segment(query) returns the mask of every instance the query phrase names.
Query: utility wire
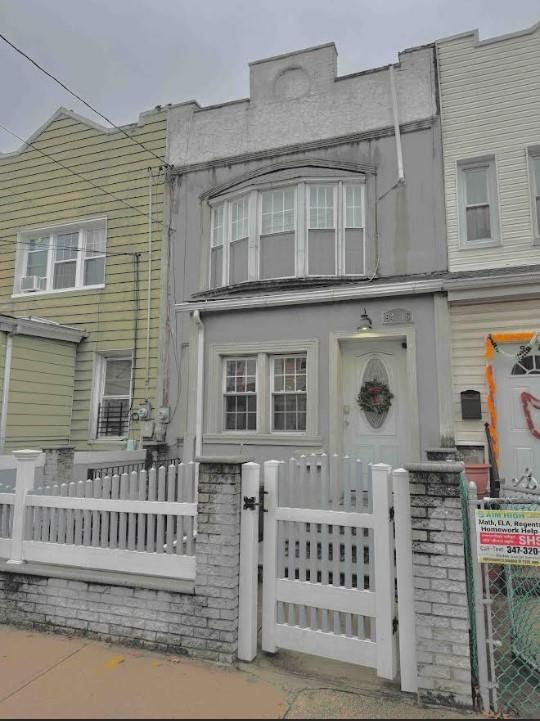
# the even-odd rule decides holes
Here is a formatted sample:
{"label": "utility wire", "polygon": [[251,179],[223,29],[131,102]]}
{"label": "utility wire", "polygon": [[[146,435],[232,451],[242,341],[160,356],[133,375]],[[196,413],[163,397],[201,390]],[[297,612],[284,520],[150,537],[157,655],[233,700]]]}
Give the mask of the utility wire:
{"label": "utility wire", "polygon": [[2,40],[14,50],[32,64],[39,70],[59,85],[79,101],[121,133],[130,140],[138,145],[153,156],[168,168],[168,164],[164,159],[148,148],[138,140],[130,135],[122,128],[113,123],[110,119],[95,108],[83,98],[72,90],[64,83],[43,67],[35,60],[9,40],[6,36],[0,33],[0,39]]}
{"label": "utility wire", "polygon": [[[6,132],[19,140],[25,145],[32,148],[45,157],[51,160],[58,165],[72,174],[78,177],[103,193],[110,196],[146,219],[147,219],[147,214],[138,209],[115,194],[106,190],[92,181],[55,158],[51,155],[40,149],[30,142],[26,141],[14,132],[10,130],[5,126],[0,123],[0,128]],[[153,221],[162,224],[161,221],[154,218]]]}
{"label": "utility wire", "polygon": [[[106,256],[107,257],[122,256],[145,255],[148,251],[124,251],[112,252],[107,250],[95,256],[88,256],[89,258]],[[0,240],[0,247],[4,247],[13,248],[19,246],[27,246],[31,244],[32,240],[18,240],[14,242],[12,241]],[[52,247],[56,249],[66,249],[66,247],[53,242]],[[78,248],[69,248],[70,251],[75,252],[84,252],[84,248],[76,247]],[[44,251],[49,250],[51,246],[47,246],[42,249]]]}

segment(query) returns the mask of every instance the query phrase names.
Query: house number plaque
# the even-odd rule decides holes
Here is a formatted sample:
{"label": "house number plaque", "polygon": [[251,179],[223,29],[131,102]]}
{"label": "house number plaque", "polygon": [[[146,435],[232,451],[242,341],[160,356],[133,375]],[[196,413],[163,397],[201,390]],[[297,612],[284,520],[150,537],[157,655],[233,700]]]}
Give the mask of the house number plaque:
{"label": "house number plaque", "polygon": [[391,309],[383,313],[383,324],[395,324],[408,323],[412,322],[412,311],[401,308],[397,308],[395,309]]}

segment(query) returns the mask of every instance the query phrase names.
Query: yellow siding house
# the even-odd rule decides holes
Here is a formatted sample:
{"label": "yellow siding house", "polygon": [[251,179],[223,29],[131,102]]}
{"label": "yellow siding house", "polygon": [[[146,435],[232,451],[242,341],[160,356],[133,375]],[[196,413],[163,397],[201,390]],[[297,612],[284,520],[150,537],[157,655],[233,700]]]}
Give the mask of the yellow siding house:
{"label": "yellow siding house", "polygon": [[141,115],[136,123],[117,129],[106,129],[61,107],[18,151],[0,155],[0,454],[18,447],[56,447],[70,445],[77,451],[118,458],[127,449],[158,446],[164,434],[162,374],[158,372],[167,340],[160,318],[167,255],[162,253],[164,192],[166,176],[165,153],[167,111],[159,108]]}

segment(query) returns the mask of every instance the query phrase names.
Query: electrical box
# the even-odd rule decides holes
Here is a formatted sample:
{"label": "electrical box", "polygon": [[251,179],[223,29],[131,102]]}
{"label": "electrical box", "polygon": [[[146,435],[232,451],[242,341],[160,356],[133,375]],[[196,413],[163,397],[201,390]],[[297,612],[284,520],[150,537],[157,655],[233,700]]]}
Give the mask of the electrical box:
{"label": "electrical box", "polygon": [[479,391],[473,390],[466,390],[461,392],[461,404],[462,420],[481,420],[482,416],[481,403],[481,396]]}
{"label": "electrical box", "polygon": [[152,438],[154,431],[154,422],[150,420],[151,421],[145,421],[142,425],[141,431],[142,433],[142,437],[145,438]]}
{"label": "electrical box", "polygon": [[156,416],[156,420],[161,423],[169,423],[170,417],[170,409],[167,407],[160,407],[157,411]]}

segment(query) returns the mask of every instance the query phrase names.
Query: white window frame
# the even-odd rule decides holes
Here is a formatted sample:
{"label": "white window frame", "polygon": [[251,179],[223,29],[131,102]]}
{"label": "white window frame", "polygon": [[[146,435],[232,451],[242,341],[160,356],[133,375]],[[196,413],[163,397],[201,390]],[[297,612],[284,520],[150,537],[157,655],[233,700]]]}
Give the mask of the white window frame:
{"label": "white window frame", "polygon": [[[236,193],[226,194],[209,201],[211,211],[210,234],[207,283],[209,289],[216,289],[211,285],[212,253],[215,222],[217,208],[223,205],[223,217],[225,228],[223,236],[222,269],[222,284],[219,288],[229,286],[230,250],[232,239],[232,226],[231,203],[244,197],[248,197],[248,282],[261,280],[260,266],[260,238],[262,234],[262,193],[268,191],[293,189],[295,196],[294,208],[295,216],[294,232],[295,236],[295,265],[294,274],[265,280],[276,280],[308,276],[308,244],[310,205],[310,187],[314,185],[328,185],[334,187],[334,223],[336,236],[335,253],[335,272],[328,277],[366,277],[366,176],[340,178],[323,176],[298,179],[273,183],[261,184],[254,188],[244,188]],[[346,185],[359,185],[361,189],[361,198],[362,208],[361,219],[362,225],[358,229],[363,231],[363,272],[359,274],[346,273],[345,263],[346,197],[345,189]]]}
{"label": "white window frame", "polygon": [[102,443],[123,441],[128,437],[131,424],[131,419],[128,426],[128,432],[122,436],[98,436],[98,431],[97,427],[99,408],[104,394],[106,374],[106,366],[108,360],[129,360],[131,364],[130,389],[129,401],[131,405],[132,399],[131,395],[133,386],[133,353],[129,350],[112,350],[95,354],[93,379],[92,384],[92,398],[91,411],[89,419],[89,439],[95,441]]}
{"label": "white window frame", "polygon": [[[246,343],[210,344],[208,351],[209,365],[208,404],[205,416],[204,442],[212,443],[260,443],[268,445],[286,445],[303,444],[318,446],[322,443],[318,434],[319,394],[319,341],[315,339],[293,341],[289,340],[265,341]],[[287,357],[306,355],[306,431],[274,431],[272,420],[272,402],[273,374],[272,357]],[[227,431],[224,426],[224,406],[223,397],[225,360],[257,357],[257,431]]]}
{"label": "white window frame", "polygon": [[[456,173],[457,183],[458,223],[460,248],[469,250],[500,245],[500,229],[497,172],[495,155],[463,160],[458,160]],[[475,169],[487,169],[487,187],[490,223],[491,237],[486,239],[468,240],[467,236],[466,197],[466,172]]]}
{"label": "white window frame", "polygon": [[[279,435],[297,435],[301,436],[306,433],[308,420],[307,411],[307,404],[309,399],[307,378],[309,370],[307,352],[297,352],[295,353],[283,353],[273,354],[269,356],[269,383],[270,387],[268,408],[270,413],[269,426],[272,434]],[[274,407],[274,396],[279,395],[288,395],[286,394],[305,395],[306,399],[306,430],[292,430],[288,429],[280,430],[275,428]],[[279,359],[289,359],[292,358],[306,358],[306,389],[304,392],[300,391],[275,391],[275,361]]]}
{"label": "white window frame", "polygon": [[[17,233],[17,252],[13,296],[16,297],[20,296],[29,297],[67,292],[93,290],[105,287],[106,275],[107,240],[107,217],[99,217],[39,228],[22,230]],[[54,274],[56,259],[56,240],[58,236],[67,233],[77,233],[79,237],[76,261],[75,285],[65,288],[54,288]],[[49,237],[48,252],[48,257],[45,289],[31,292],[21,290],[21,279],[26,275],[27,263],[29,251],[29,242],[35,239]],[[101,229],[104,233],[104,250],[102,255],[92,257],[104,257],[104,270],[103,283],[84,285],[84,275],[86,256],[86,231]]]}
{"label": "white window frame", "polygon": [[535,160],[540,161],[540,146],[536,146],[528,149],[527,158],[528,164],[530,189],[531,207],[531,214],[533,242],[536,245],[540,245],[540,213],[537,212],[536,198],[540,195],[540,187],[537,187],[536,178],[533,165]]}
{"label": "white window frame", "polygon": [[[233,356],[227,356],[223,357],[222,366],[222,428],[224,432],[233,434],[256,433],[259,426],[259,364],[257,355],[235,355]],[[254,396],[256,400],[256,416],[255,429],[226,429],[226,411],[225,398],[228,396],[239,396],[237,395]],[[228,392],[226,388],[227,376],[227,361],[255,361],[255,391],[245,391],[244,393],[234,392]]]}

